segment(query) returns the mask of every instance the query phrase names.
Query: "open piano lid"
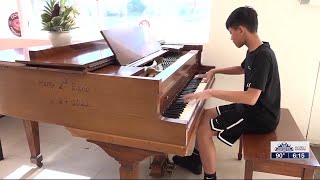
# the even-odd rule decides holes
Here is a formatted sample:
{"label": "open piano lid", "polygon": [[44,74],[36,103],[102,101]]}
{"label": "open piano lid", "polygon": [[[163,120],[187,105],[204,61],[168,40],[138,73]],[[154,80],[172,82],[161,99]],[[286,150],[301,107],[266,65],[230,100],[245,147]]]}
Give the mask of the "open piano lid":
{"label": "open piano lid", "polygon": [[127,65],[133,62],[145,57],[162,49],[160,44],[151,34],[147,28],[139,27],[128,27],[124,28],[120,28],[105,30],[100,31],[105,40],[115,56],[117,60],[120,65]]}
{"label": "open piano lid", "polygon": [[60,69],[67,69],[86,72],[101,67],[114,63],[114,56],[112,52],[108,47],[104,40],[98,40],[94,41],[86,42],[72,44],[64,46],[57,47],[47,46],[41,46],[26,48],[23,49],[26,58],[20,59],[16,59],[16,61],[30,66],[44,67]]}

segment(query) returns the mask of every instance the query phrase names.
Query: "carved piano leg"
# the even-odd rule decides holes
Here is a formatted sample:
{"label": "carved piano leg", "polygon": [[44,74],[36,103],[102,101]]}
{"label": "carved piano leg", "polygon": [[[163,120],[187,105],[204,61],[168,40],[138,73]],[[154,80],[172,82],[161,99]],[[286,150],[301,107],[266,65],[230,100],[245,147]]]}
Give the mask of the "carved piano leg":
{"label": "carved piano leg", "polygon": [[26,120],[23,120],[26,134],[28,142],[31,155],[30,159],[32,163],[36,164],[38,167],[42,167],[42,162],[41,162],[43,158],[41,154],[40,153],[40,146],[39,131],[39,127],[38,122]]}
{"label": "carved piano leg", "polygon": [[1,142],[1,138],[0,140],[0,161],[4,159],[3,154]]}
{"label": "carved piano leg", "polygon": [[120,174],[120,179],[139,179],[139,162],[150,156],[155,155],[160,153],[156,152],[145,150],[134,148],[123,146],[111,144],[106,143],[102,142],[88,140],[88,141],[96,144],[102,148],[105,152],[119,162],[121,165],[120,170],[119,168]]}
{"label": "carved piano leg", "polygon": [[139,162],[134,162],[123,160],[124,161],[119,161],[119,162],[121,165],[119,170],[120,172],[120,179],[139,179]]}
{"label": "carved piano leg", "polygon": [[153,160],[151,165],[150,166],[151,171],[150,172],[150,176],[155,177],[160,177],[164,176],[165,172],[163,167],[168,158],[166,154],[162,154],[164,155],[157,155],[153,157]]}
{"label": "carved piano leg", "polygon": [[170,162],[167,154],[161,154],[163,155],[158,155],[154,156],[153,161],[150,167],[151,169],[150,176],[155,177],[161,177],[165,175],[165,173],[169,173],[171,175],[173,174],[174,170],[177,167],[171,162]]}

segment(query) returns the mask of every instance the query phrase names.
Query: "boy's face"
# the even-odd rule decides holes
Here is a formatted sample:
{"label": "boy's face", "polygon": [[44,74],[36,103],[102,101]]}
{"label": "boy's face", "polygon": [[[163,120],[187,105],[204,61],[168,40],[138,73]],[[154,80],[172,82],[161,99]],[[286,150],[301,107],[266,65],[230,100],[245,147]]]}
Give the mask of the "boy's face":
{"label": "boy's face", "polygon": [[238,26],[240,27],[231,27],[228,29],[231,35],[231,39],[235,45],[239,48],[241,48],[245,43],[246,37],[245,39],[245,34],[244,30],[242,26]]}

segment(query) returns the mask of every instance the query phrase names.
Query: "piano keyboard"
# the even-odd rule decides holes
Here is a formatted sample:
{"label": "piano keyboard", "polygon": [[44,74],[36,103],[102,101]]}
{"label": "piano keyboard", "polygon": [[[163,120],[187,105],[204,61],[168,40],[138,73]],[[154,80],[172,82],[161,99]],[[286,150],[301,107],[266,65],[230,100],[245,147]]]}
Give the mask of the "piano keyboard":
{"label": "piano keyboard", "polygon": [[208,83],[202,82],[201,83],[202,79],[192,79],[189,83],[177,97],[174,102],[170,105],[170,107],[165,110],[163,114],[164,117],[166,117],[178,119],[189,120],[191,117],[198,104],[199,103],[185,103],[183,99],[183,97],[187,94],[196,92],[200,92],[204,90],[207,84]]}

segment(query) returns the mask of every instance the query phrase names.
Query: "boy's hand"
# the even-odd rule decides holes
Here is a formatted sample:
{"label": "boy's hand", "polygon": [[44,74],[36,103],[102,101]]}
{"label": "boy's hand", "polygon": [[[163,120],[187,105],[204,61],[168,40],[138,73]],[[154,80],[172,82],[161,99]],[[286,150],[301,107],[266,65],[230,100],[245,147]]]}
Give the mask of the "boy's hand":
{"label": "boy's hand", "polygon": [[206,74],[199,74],[194,77],[197,78],[204,78],[205,79],[204,82],[208,82],[208,79],[212,78],[215,74],[215,71],[213,70],[209,70],[211,71],[206,72]]}
{"label": "boy's hand", "polygon": [[190,102],[194,103],[198,103],[200,101],[208,98],[211,97],[211,89],[208,89],[201,92],[197,93],[192,93],[184,96],[184,101],[188,103]]}

